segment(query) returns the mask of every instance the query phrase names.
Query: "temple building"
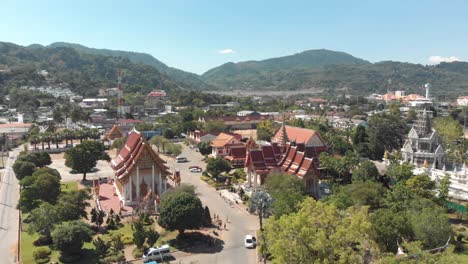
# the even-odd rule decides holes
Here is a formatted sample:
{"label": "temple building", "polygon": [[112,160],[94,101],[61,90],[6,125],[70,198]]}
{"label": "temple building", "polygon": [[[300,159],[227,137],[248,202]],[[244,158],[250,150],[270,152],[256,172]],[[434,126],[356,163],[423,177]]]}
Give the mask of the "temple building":
{"label": "temple building", "polygon": [[426,167],[430,166],[436,169],[443,169],[445,162],[445,155],[437,131],[432,128],[432,112],[424,109],[419,111],[418,114],[417,119],[409,133],[407,139],[402,148],[403,161],[412,163],[418,167],[422,166]]}
{"label": "temple building", "polygon": [[258,146],[253,140],[249,140],[246,145],[247,152],[245,164],[247,172],[247,181],[249,185],[256,189],[258,185],[262,185],[265,181],[268,174],[276,172],[284,173],[296,176],[303,180],[307,192],[315,198],[319,198],[319,185],[320,173],[318,169],[319,164],[318,157],[320,153],[327,150],[327,145],[321,138],[318,132],[308,129],[292,127],[283,125],[273,139],[271,145]]}
{"label": "temple building", "polygon": [[107,141],[112,141],[119,138],[123,138],[125,135],[125,134],[119,126],[115,125],[109,130],[109,131],[105,133],[104,140]]}
{"label": "temple building", "polygon": [[147,202],[151,206],[155,205],[154,201],[159,202],[159,198],[168,188],[172,188],[170,183],[181,181],[176,179],[175,181],[170,178],[170,173],[165,163],[147,142],[143,134],[134,129],[129,133],[125,144],[120,151],[117,156],[113,158],[110,164],[115,173],[115,179],[116,193],[121,202],[122,206],[141,206],[142,202]]}

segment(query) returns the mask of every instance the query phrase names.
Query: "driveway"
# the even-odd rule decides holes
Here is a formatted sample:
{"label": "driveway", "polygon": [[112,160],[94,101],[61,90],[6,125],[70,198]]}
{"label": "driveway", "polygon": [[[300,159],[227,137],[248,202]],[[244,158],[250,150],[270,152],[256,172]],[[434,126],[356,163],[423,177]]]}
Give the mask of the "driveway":
{"label": "driveway", "polygon": [[174,252],[173,255],[176,258],[175,263],[210,263],[237,264],[241,263],[245,264],[256,263],[256,250],[244,248],[243,240],[246,234],[255,235],[255,231],[259,228],[258,223],[258,218],[245,212],[234,206],[229,204],[221,198],[219,192],[212,188],[200,179],[201,173],[193,173],[189,172],[189,167],[196,165],[204,169],[207,165],[202,160],[202,155],[183,145],[183,151],[180,156],[187,157],[188,162],[182,163],[176,163],[174,159],[170,158],[166,158],[167,164],[171,171],[178,169],[181,173],[182,183],[192,184],[196,187],[196,191],[204,206],[208,206],[212,215],[215,214],[219,215],[223,223],[228,219],[226,230],[218,231],[219,237],[224,243],[223,248],[220,252],[214,253],[206,253]]}
{"label": "driveway", "polygon": [[19,228],[18,224],[19,220],[19,213],[16,207],[19,197],[19,184],[11,167],[16,159],[19,152],[18,148],[10,152],[10,158],[6,162],[5,167],[2,171],[3,175],[0,182],[0,256],[2,256],[1,263],[17,263],[18,232]]}

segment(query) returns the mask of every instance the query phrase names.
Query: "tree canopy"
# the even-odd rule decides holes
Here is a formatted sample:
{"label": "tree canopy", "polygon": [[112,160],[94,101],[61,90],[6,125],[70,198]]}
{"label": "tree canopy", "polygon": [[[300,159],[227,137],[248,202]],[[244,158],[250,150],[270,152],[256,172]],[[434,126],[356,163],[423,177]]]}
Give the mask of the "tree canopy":
{"label": "tree canopy", "polygon": [[372,226],[368,218],[368,214],[366,208],[355,209],[351,208],[345,211],[341,211],[332,206],[316,201],[311,198],[307,198],[301,205],[299,211],[282,217],[278,219],[273,219],[268,220],[265,226],[265,231],[269,250],[273,257],[273,263],[296,263],[300,264],[319,263],[364,263],[366,258],[371,258],[372,255],[376,256],[378,251],[373,238]]}
{"label": "tree canopy", "polygon": [[110,160],[110,158],[104,151],[104,146],[101,142],[95,141],[84,141],[84,142],[68,150],[65,154],[65,165],[70,168],[78,172],[83,173],[83,181],[86,181],[86,174],[92,170],[96,165],[98,160]]}
{"label": "tree canopy", "polygon": [[160,216],[158,222],[159,225],[169,230],[177,230],[181,236],[186,229],[195,229],[201,227],[203,224],[203,216],[204,210],[201,202],[199,198],[187,192],[181,191],[183,192],[176,192],[172,195],[165,196],[161,201],[160,208]]}

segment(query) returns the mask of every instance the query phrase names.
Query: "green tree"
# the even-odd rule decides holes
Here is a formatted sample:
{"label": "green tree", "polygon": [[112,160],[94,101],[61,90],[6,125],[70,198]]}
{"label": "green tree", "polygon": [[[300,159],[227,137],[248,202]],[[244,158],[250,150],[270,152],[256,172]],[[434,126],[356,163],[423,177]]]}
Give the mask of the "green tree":
{"label": "green tree", "polygon": [[84,141],[84,142],[68,150],[65,154],[65,165],[70,168],[78,172],[83,173],[82,181],[86,181],[86,174],[92,170],[96,165],[98,160],[110,160],[110,157],[106,154],[104,150],[104,146],[101,142],[95,141]]}
{"label": "green tree", "polygon": [[33,172],[36,167],[34,163],[26,161],[17,160],[13,165],[13,167],[12,167],[17,179],[20,180],[27,176],[32,175]]}
{"label": "green tree", "polygon": [[102,210],[96,209],[98,208],[93,208],[91,211],[91,222],[96,224],[96,225],[100,227],[103,224],[104,220],[105,212]]}
{"label": "green tree", "polygon": [[132,224],[133,236],[133,241],[137,248],[142,248],[144,243],[146,239],[146,233],[144,229],[143,224],[141,221],[136,221],[136,222]]}
{"label": "green tree", "polygon": [[92,237],[92,233],[88,226],[84,222],[77,220],[73,221],[70,221],[59,224],[53,229],[52,234],[52,239],[55,247],[63,253],[70,255],[80,255],[84,242],[90,242]]}
{"label": "green tree", "polygon": [[87,219],[87,213],[86,208],[91,205],[87,202],[91,197],[89,189],[81,189],[81,190],[62,193],[57,203],[57,208],[59,213],[64,221],[79,220],[77,219],[83,218]]}
{"label": "green tree", "polygon": [[111,147],[112,149],[116,149],[118,151],[124,146],[127,139],[126,136],[125,138],[121,138],[115,139],[112,143]]}
{"label": "green tree", "polygon": [[163,137],[167,139],[171,139],[174,138],[175,134],[173,130],[169,128],[167,128],[163,130]]}
{"label": "green tree", "polygon": [[261,121],[257,126],[257,139],[260,140],[270,141],[272,136],[274,135],[276,130],[271,120],[264,120],[266,121]]}
{"label": "green tree", "polygon": [[368,136],[366,130],[364,126],[357,126],[354,131],[352,138],[353,145],[357,146],[358,145],[362,143],[367,143],[368,141]]}
{"label": "green tree", "polygon": [[203,224],[203,208],[199,198],[186,192],[175,192],[174,194],[166,196],[161,200],[160,209],[160,216],[158,222],[161,226],[169,230],[178,230],[180,235],[182,235],[186,229],[193,229],[201,227]]}
{"label": "green tree", "polygon": [[52,162],[49,153],[45,152],[37,152],[33,153],[30,153],[18,156],[18,160],[31,162],[35,164],[36,167],[43,167],[51,164]]}
{"label": "green tree", "polygon": [[209,227],[212,225],[212,220],[209,208],[207,207],[209,206],[205,206],[204,211],[203,217],[204,219],[204,223],[203,221],[204,226]]}
{"label": "green tree", "polygon": [[263,190],[259,189],[254,192],[249,200],[249,208],[250,212],[254,212],[258,215],[259,219],[260,230],[263,231],[263,219],[268,217],[271,215],[272,205],[273,200],[272,199],[270,195],[266,192]]}
{"label": "green tree", "polygon": [[386,173],[388,177],[394,179],[398,182],[405,182],[413,176],[413,173],[414,165],[413,165],[409,163],[398,164],[396,163],[392,163],[388,168]]}
{"label": "green tree", "polygon": [[357,168],[353,170],[352,174],[352,178],[353,182],[362,182],[370,180],[373,181],[377,181],[379,177],[379,173],[378,170],[375,165],[372,161],[367,160],[362,162],[361,162]]}
{"label": "green tree", "polygon": [[200,154],[204,155],[208,155],[212,153],[211,141],[203,141],[199,143],[198,144],[197,146],[200,152]]}
{"label": "green tree", "polygon": [[280,173],[271,173],[266,178],[265,187],[267,191],[271,196],[273,200],[272,205],[272,213],[277,219],[283,215],[293,213],[298,211],[299,206],[306,197],[305,193],[304,182],[300,179],[294,176],[286,174]]}
{"label": "green tree", "polygon": [[282,217],[278,219],[270,219],[265,226],[265,231],[269,247],[269,250],[273,257],[273,263],[295,263],[299,264],[320,263],[366,263],[365,259],[373,255],[376,256],[378,252],[374,241],[371,223],[369,222],[368,214],[365,208],[356,209],[352,207],[344,212],[338,210],[334,207],[314,200],[308,197],[302,204],[299,211]]}
{"label": "green tree", "polygon": [[410,214],[410,220],[412,227],[414,233],[415,239],[421,241],[424,246],[429,249],[443,245],[451,235],[451,229],[448,217],[446,213],[440,207],[434,206],[433,208],[427,207],[423,208],[422,210],[418,209],[413,209]]}
{"label": "green tree", "polygon": [[434,119],[433,124],[434,129],[436,130],[441,137],[443,142],[446,144],[450,144],[458,140],[462,137],[463,133],[463,129],[459,122],[450,117],[439,117]]}
{"label": "green tree", "polygon": [[43,203],[37,208],[32,210],[29,217],[31,221],[28,226],[28,232],[31,234],[36,232],[40,234],[47,239],[45,241],[51,241],[51,233],[55,225],[61,221],[60,217],[58,214],[56,207],[48,203]]}
{"label": "green tree", "polygon": [[370,218],[373,226],[376,233],[376,240],[381,247],[382,251],[393,252],[397,252],[397,246],[396,242],[405,239],[411,239],[413,236],[413,232],[411,224],[409,221],[407,213],[405,211],[401,212],[395,212],[387,208],[377,209],[374,213],[372,213]]}
{"label": "green tree", "polygon": [[229,162],[225,159],[221,157],[216,157],[218,158],[209,158],[207,163],[206,170],[211,176],[216,177],[223,172],[228,172],[231,170],[231,166]]}
{"label": "green tree", "polygon": [[60,178],[55,175],[48,173],[43,173],[33,176],[28,176],[24,178],[21,182],[25,185],[24,189],[20,194],[20,198],[18,203],[18,207],[25,212],[29,212],[36,207],[42,202],[47,202],[53,204],[55,204],[60,193]]}
{"label": "green tree", "polygon": [[97,237],[97,238],[93,240],[93,244],[95,248],[95,251],[98,256],[102,258],[106,256],[108,252],[110,247],[109,242],[104,241],[101,237]]}
{"label": "green tree", "polygon": [[159,153],[160,152],[160,147],[164,153],[166,149],[166,147],[170,142],[165,138],[161,136],[154,136],[150,139],[149,143],[156,146]]}
{"label": "green tree", "polygon": [[376,182],[370,181],[364,182],[358,182],[342,186],[338,192],[343,192],[350,200],[354,205],[361,206],[368,205],[371,209],[375,209],[379,208],[383,201],[382,197],[384,196],[386,190],[381,184]]}
{"label": "green tree", "polygon": [[439,181],[438,186],[438,197],[440,202],[444,207],[448,199],[450,183],[450,176],[447,174]]}
{"label": "green tree", "polygon": [[155,229],[151,228],[150,228],[146,231],[147,243],[149,247],[151,247],[156,243],[159,238],[159,234]]}
{"label": "green tree", "polygon": [[369,148],[372,159],[380,159],[383,157],[385,150],[392,150],[399,149],[402,147],[404,136],[406,131],[406,127],[403,121],[398,117],[391,115],[374,115],[370,118],[368,132],[369,136]]}
{"label": "green tree", "polygon": [[412,177],[406,181],[406,184],[408,188],[418,195],[425,198],[433,198],[434,194],[433,191],[435,188],[435,182],[431,180],[429,176],[424,174],[420,174],[422,175],[417,175]]}
{"label": "green tree", "polygon": [[205,131],[209,133],[214,133],[225,132],[227,129],[226,125],[221,121],[209,121],[204,124]]}

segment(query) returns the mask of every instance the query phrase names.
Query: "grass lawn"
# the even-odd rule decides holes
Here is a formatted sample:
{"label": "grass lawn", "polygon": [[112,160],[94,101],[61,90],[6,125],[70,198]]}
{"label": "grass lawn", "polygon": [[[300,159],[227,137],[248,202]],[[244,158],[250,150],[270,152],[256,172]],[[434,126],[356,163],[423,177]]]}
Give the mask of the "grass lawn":
{"label": "grass lawn", "polygon": [[66,192],[77,191],[78,189],[78,183],[76,182],[63,182],[65,183],[61,183],[61,190],[62,192]]}
{"label": "grass lawn", "polygon": [[[21,242],[21,263],[34,263],[33,253],[38,247],[34,246],[33,242],[39,238],[39,233],[30,234],[27,232],[28,224],[22,223]],[[74,263],[80,264],[79,263],[96,263],[95,257],[93,252],[94,246],[91,241],[87,243],[84,243],[83,249],[83,257],[79,261]],[[50,262],[54,261],[59,263],[59,251],[55,250],[47,245],[43,247],[48,247],[51,249]],[[27,216],[27,214],[22,214],[22,218],[25,219]]]}

